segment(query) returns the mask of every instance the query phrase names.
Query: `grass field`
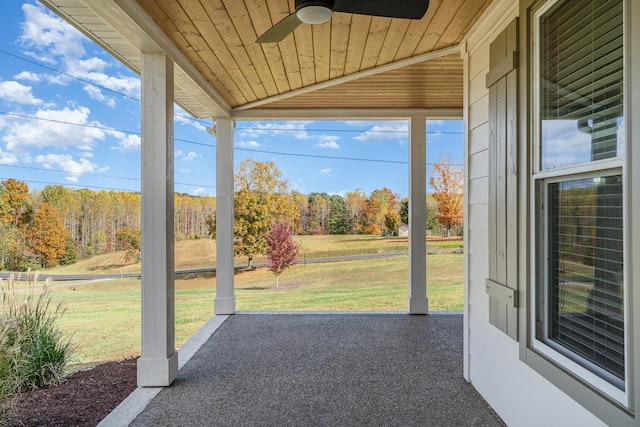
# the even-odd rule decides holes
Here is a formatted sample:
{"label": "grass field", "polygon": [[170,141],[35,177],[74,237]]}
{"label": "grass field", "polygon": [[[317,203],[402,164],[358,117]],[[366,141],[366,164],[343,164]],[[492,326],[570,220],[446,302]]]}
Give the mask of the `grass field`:
{"label": "grass field", "polygon": [[[304,310],[331,311],[406,311],[408,284],[408,256],[379,259],[296,265],[281,275],[279,288],[275,288],[274,276],[265,268],[238,271],[235,278],[237,309],[241,311],[275,310],[286,311]],[[140,349],[140,279],[120,279],[86,284],[73,283],[54,284],[53,296],[56,301],[63,301],[67,311],[61,320],[63,329],[72,332],[78,348],[76,359],[78,365],[139,355]],[[215,274],[200,274],[196,275],[178,275],[176,281],[176,345],[180,345],[185,341],[212,316],[215,293]],[[428,293],[430,310],[463,310],[463,271],[462,254],[430,254],[427,258]],[[312,238],[305,241],[308,259],[381,252],[406,252],[406,239],[372,238],[365,236],[303,236]],[[197,268],[212,261],[210,241],[181,242],[176,253],[178,268]],[[56,273],[67,272],[113,272],[123,268],[116,256],[111,255],[110,261],[102,264],[94,259],[83,261],[84,265],[54,269]],[[358,253],[357,240],[362,240],[364,250]]]}

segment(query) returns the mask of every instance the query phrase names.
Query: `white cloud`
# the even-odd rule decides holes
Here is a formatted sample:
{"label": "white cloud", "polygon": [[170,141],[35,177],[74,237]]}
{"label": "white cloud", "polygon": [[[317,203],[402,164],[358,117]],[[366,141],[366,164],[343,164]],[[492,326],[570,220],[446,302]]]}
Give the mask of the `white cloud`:
{"label": "white cloud", "polygon": [[53,85],[66,86],[69,82],[69,77],[61,74],[44,74],[43,77],[45,81]]}
{"label": "white cloud", "polygon": [[322,135],[317,138],[321,141],[313,146],[315,147],[322,148],[336,149],[340,149],[341,148],[337,141],[339,138],[338,136],[330,135]]}
{"label": "white cloud", "polygon": [[330,176],[332,169],[330,168],[324,168],[326,169],[321,169],[319,173],[323,176]]}
{"label": "white cloud", "polygon": [[201,157],[198,153],[192,151],[192,152],[187,153],[184,157],[184,160],[188,162],[197,160],[200,156]]}
{"label": "white cloud", "polygon": [[[84,36],[67,23],[44,8],[36,5],[26,4],[22,6],[26,18],[22,25],[21,44],[27,49],[31,50],[24,53],[41,61],[58,65],[66,74],[47,74],[43,76],[48,82],[58,85],[68,85],[71,76],[93,83],[98,86],[87,86],[83,89],[94,99],[105,103],[110,106],[114,106],[115,100],[102,93],[102,88],[114,91],[136,99],[140,99],[140,80],[135,76],[117,76],[105,74],[105,70],[113,64],[99,57],[85,57],[86,52],[83,44],[85,40]],[[32,78],[37,77],[33,74],[25,77]]]}
{"label": "white cloud", "polygon": [[16,155],[12,153],[6,152],[4,152],[1,148],[0,151],[0,165],[10,165],[14,164],[18,162],[18,159]]}
{"label": "white cloud", "polygon": [[41,76],[36,73],[28,71],[23,71],[13,77],[17,80],[21,80],[33,82],[37,82],[41,81]]}
{"label": "white cloud", "polygon": [[266,136],[280,136],[284,135],[292,137],[299,140],[308,139],[311,137],[306,130],[306,126],[313,122],[309,121],[288,121],[286,122],[272,122],[260,123],[258,122],[252,123],[246,128],[240,128],[238,133],[239,137],[254,139]]}
{"label": "white cloud", "polygon": [[191,162],[196,161],[201,157],[202,157],[199,153],[192,151],[185,153],[181,150],[175,150],[174,153],[174,159],[176,160],[181,159],[186,162]]}
{"label": "white cloud", "polygon": [[105,96],[99,88],[93,85],[86,84],[83,89],[89,96],[91,98],[97,101],[102,102],[111,108],[115,107],[116,103],[115,99]]}
{"label": "white cloud", "polygon": [[22,25],[22,33],[20,39],[23,44],[27,47],[39,50],[38,54],[31,51],[30,56],[36,57],[41,60],[51,63],[56,63],[52,56],[75,57],[80,57],[85,54],[85,50],[83,46],[83,37],[80,32],[75,29],[65,21],[51,13],[48,13],[44,7],[31,4],[24,4],[22,8],[25,15],[25,21]]}
{"label": "white cloud", "polygon": [[118,145],[111,147],[112,149],[123,152],[127,152],[140,151],[141,147],[141,137],[136,134],[126,134],[121,132],[115,131],[108,132],[118,140]]}
{"label": "white cloud", "polygon": [[197,196],[202,196],[206,195],[206,191],[202,188],[200,187],[192,191],[192,195]]}
{"label": "white cloud", "polygon": [[341,148],[339,144],[338,144],[334,141],[325,141],[327,142],[322,142],[314,145],[315,147],[322,148],[339,149]]}
{"label": "white cloud", "polygon": [[84,75],[86,76],[93,72],[100,72],[105,70],[109,65],[107,62],[100,58],[96,57],[90,57],[85,59],[75,58],[69,58],[66,63],[67,69],[72,70],[79,75]]}
{"label": "white cloud", "polygon": [[354,139],[366,143],[374,143],[386,140],[394,140],[405,144],[408,140],[408,125],[407,121],[383,121],[377,123],[371,127],[371,129],[355,137]]}
{"label": "white cloud", "polygon": [[[92,82],[94,84],[118,93],[122,93],[127,96],[136,99],[140,99],[141,88],[140,85],[140,80],[136,77],[128,77],[114,76],[99,72],[78,72],[78,70],[69,69],[67,73],[81,79]],[[103,90],[97,87],[95,88],[97,89]]]}
{"label": "white cloud", "polygon": [[256,148],[260,147],[260,144],[258,142],[251,140],[247,141],[243,140],[237,143],[237,146],[243,148]]}
{"label": "white cloud", "polygon": [[31,146],[42,148],[47,147],[72,147],[83,150],[91,150],[98,140],[103,140],[106,136],[104,130],[94,127],[101,125],[96,122],[89,122],[90,110],[84,106],[73,109],[65,108],[61,110],[48,109],[36,111],[33,119],[17,120],[6,123],[7,132],[3,138],[9,151],[24,152],[26,147]]}
{"label": "white cloud", "polygon": [[41,105],[43,101],[33,96],[31,87],[24,85],[15,81],[2,81],[0,84],[0,98],[4,99],[8,101],[21,104],[36,105]]}
{"label": "white cloud", "polygon": [[68,154],[63,154],[59,155],[55,154],[48,154],[46,155],[38,155],[35,159],[36,162],[41,164],[46,169],[58,169],[62,170],[68,174],[65,178],[67,181],[75,183],[81,175],[88,173],[101,173],[105,172],[110,168],[106,167],[101,168],[97,165],[84,158],[80,158],[79,161],[74,160],[72,156]]}

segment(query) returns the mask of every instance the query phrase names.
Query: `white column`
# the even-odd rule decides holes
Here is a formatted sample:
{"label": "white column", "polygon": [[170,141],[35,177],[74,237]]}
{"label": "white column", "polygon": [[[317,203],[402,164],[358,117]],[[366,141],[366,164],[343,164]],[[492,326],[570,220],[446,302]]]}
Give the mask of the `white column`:
{"label": "white column", "polygon": [[217,118],[216,123],[216,263],[216,297],[214,303],[214,311],[216,315],[235,314],[236,306],[234,288],[234,156],[233,121],[227,118]]}
{"label": "white column", "polygon": [[420,116],[415,116],[410,118],[409,154],[409,279],[408,312],[412,314],[428,314],[428,300],[426,294],[426,117]]}
{"label": "white column", "polygon": [[175,346],[174,289],[174,146],[173,123],[173,62],[163,54],[142,54],[142,74],[141,78],[142,92],[142,183],[141,187],[142,209],[142,284],[141,288],[142,306],[142,354],[138,361],[137,380],[139,386],[169,386],[176,377],[178,370],[178,359]]}

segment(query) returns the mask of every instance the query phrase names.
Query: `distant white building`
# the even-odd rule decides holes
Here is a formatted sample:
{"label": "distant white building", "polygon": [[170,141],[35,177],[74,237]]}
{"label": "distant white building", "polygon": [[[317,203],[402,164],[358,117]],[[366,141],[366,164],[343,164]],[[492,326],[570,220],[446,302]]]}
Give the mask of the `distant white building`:
{"label": "distant white building", "polygon": [[397,234],[400,237],[408,237],[409,233],[409,226],[406,224],[403,223],[398,227]]}

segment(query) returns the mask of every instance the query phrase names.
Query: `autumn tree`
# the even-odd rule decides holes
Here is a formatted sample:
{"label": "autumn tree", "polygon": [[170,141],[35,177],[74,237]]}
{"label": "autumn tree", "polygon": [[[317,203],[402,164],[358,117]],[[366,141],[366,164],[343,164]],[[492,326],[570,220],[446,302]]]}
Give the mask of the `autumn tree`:
{"label": "autumn tree", "polygon": [[279,282],[279,275],[293,264],[297,257],[299,250],[298,245],[294,242],[290,232],[290,224],[280,222],[273,225],[266,239],[267,245],[267,256],[269,263],[268,268],[275,276],[275,286],[277,289]]}
{"label": "autumn tree", "polygon": [[395,211],[390,211],[385,214],[385,226],[388,232],[393,235],[398,229],[401,223],[401,219],[399,213]]}
{"label": "autumn tree", "polygon": [[256,256],[264,253],[267,247],[266,240],[266,236],[270,229],[271,223],[271,219],[268,205],[261,202],[261,197],[246,189],[243,189],[235,193],[234,204],[234,253],[237,255],[242,255],[247,257],[247,265],[250,269],[253,265],[253,260]]}
{"label": "autumn tree", "polygon": [[21,258],[21,250],[24,246],[23,236],[16,227],[13,226],[0,220],[0,270],[9,270],[18,269],[18,265]]}
{"label": "autumn tree", "polygon": [[121,227],[116,233],[116,238],[118,249],[125,251],[125,262],[135,259],[137,262],[140,258],[141,240],[141,235],[140,230],[132,227]]}
{"label": "autumn tree", "polygon": [[[260,254],[264,254],[267,248],[266,237],[275,221],[292,222],[287,216],[296,209],[290,205],[296,202],[292,197],[283,197],[287,192],[288,184],[286,180],[281,179],[281,173],[274,162],[259,162],[248,159],[238,164],[234,178],[235,191],[234,204],[234,254],[248,257],[248,266],[252,267],[253,259]],[[206,222],[211,236],[215,238],[216,233],[215,216]]]}
{"label": "autumn tree", "polygon": [[446,232],[446,237],[450,236],[451,227],[462,224],[463,220],[463,172],[462,168],[452,165],[448,161],[443,159],[434,165],[431,178],[429,182],[433,190],[432,197],[436,204],[437,208],[437,213],[436,217],[438,222]]}
{"label": "autumn tree", "polygon": [[294,233],[300,234],[305,233],[308,229],[308,203],[307,196],[301,193],[293,190],[290,194],[293,203],[294,203],[297,213],[296,219],[293,222]]}
{"label": "autumn tree", "polygon": [[361,233],[372,235],[377,235],[381,234],[381,225],[384,217],[383,206],[384,201],[377,197],[373,196],[365,201],[364,208],[359,219]]}
{"label": "autumn tree", "polygon": [[65,253],[65,243],[69,235],[68,231],[64,227],[58,208],[46,202],[40,205],[34,213],[33,224],[27,231],[27,241],[31,250],[43,267],[53,266],[58,264],[60,259]]}
{"label": "autumn tree", "polygon": [[31,211],[31,201],[29,193],[29,189],[26,183],[10,178],[0,183],[0,220],[12,226],[24,231],[28,222]]}
{"label": "autumn tree", "polygon": [[358,189],[353,192],[347,192],[345,196],[345,202],[350,215],[350,220],[351,228],[350,232],[357,232],[361,231],[360,226],[360,219],[364,210],[364,206],[367,198],[365,193],[362,189]]}

